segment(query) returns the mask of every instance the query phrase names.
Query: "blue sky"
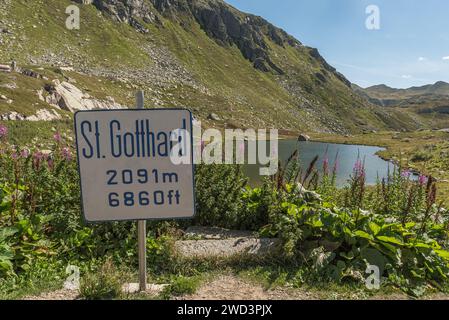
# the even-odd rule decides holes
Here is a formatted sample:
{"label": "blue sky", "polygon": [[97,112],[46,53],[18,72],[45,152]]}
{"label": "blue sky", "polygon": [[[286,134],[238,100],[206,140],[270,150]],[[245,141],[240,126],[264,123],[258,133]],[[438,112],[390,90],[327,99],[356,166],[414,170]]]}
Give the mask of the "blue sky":
{"label": "blue sky", "polygon": [[[382,83],[399,88],[423,85],[440,81],[449,82],[449,0],[225,0],[230,4],[243,11],[262,16],[275,25],[282,28],[306,45],[318,48],[327,61],[345,75],[349,80],[364,87]],[[365,12],[368,5],[377,5],[380,11],[380,30],[368,30],[364,24],[369,15]]]}

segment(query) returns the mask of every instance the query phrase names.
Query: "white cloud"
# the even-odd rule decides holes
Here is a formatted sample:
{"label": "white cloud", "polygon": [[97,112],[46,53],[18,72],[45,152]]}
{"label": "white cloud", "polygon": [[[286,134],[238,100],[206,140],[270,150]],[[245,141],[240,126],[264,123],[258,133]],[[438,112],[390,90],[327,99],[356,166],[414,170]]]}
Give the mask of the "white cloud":
{"label": "white cloud", "polygon": [[402,75],[401,77],[404,79],[410,79],[413,77],[410,75]]}
{"label": "white cloud", "polygon": [[441,59],[445,60],[449,60],[449,56],[446,56]]}
{"label": "white cloud", "polygon": [[419,56],[418,61],[425,61],[428,59],[425,57],[420,57]]}

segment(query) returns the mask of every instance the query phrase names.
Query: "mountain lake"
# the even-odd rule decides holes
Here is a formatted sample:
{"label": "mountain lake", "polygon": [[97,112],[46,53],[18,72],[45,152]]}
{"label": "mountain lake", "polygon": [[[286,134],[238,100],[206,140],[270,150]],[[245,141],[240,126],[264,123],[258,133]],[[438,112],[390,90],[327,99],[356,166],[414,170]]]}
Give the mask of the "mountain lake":
{"label": "mountain lake", "polygon": [[[323,161],[328,158],[329,166],[329,170],[331,173],[337,160],[337,168],[336,183],[339,188],[345,186],[353,173],[354,166],[359,158],[365,164],[366,176],[366,181],[368,185],[374,185],[378,179],[386,178],[388,175],[388,171],[393,172],[395,166],[392,162],[386,161],[379,157],[376,153],[385,149],[380,147],[359,145],[350,145],[329,143],[315,142],[310,141],[304,142],[293,139],[279,140],[278,150],[279,152],[279,158],[284,165],[296,149],[299,153],[299,159],[303,176],[313,159],[318,155],[319,157],[315,167],[319,172],[321,177],[323,170]],[[244,172],[249,178],[250,185],[258,185],[264,177],[259,175],[259,171],[260,165],[255,164],[251,165],[244,165]]]}

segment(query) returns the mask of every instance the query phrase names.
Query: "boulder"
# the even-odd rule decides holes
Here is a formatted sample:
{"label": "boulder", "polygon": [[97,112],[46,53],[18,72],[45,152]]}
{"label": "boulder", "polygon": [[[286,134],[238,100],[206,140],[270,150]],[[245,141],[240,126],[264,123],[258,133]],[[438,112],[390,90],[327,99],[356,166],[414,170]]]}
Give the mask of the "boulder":
{"label": "boulder", "polygon": [[225,229],[223,228],[213,227],[191,226],[185,231],[184,236],[185,238],[190,239],[216,240],[222,239],[239,238],[250,238],[255,237],[255,233],[250,231],[232,230]]}
{"label": "boulder", "polygon": [[7,72],[7,73],[11,72],[11,67],[8,65],[1,65],[0,63],[0,72]]}
{"label": "boulder", "polygon": [[0,115],[0,120],[5,121],[18,121],[25,120],[26,117],[23,115],[14,111],[11,111]]}
{"label": "boulder", "polygon": [[213,113],[211,113],[210,115],[209,113],[208,119],[211,120],[216,121],[220,121],[221,119],[217,114]]}
{"label": "boulder", "polygon": [[42,79],[43,77],[43,76],[36,72],[32,70],[26,69],[22,71],[23,76],[24,75],[38,79]]}
{"label": "boulder", "polygon": [[298,137],[298,141],[305,142],[310,140],[310,136],[309,136],[305,134],[300,134]]}
{"label": "boulder", "polygon": [[255,256],[262,256],[271,255],[279,253],[282,246],[282,240],[275,238],[259,238],[257,233],[249,231],[231,230],[213,227],[208,227],[194,226],[188,228],[184,234],[184,240],[176,241],[175,246],[176,253],[183,257],[188,258],[194,257],[201,258],[215,257],[216,258],[225,258],[244,255]]}
{"label": "boulder", "polygon": [[45,109],[41,109],[37,111],[36,114],[28,117],[27,116],[25,120],[30,121],[48,121],[59,120],[62,118],[60,114],[58,112],[54,110]]}
{"label": "boulder", "polygon": [[8,112],[0,115],[0,120],[5,121],[47,121],[58,120],[62,119],[61,115],[54,110],[42,109],[41,109],[36,112],[36,114],[30,116],[26,116],[17,112],[13,111]]}
{"label": "boulder", "polygon": [[244,255],[251,256],[265,256],[279,253],[282,247],[282,243],[280,239],[259,238],[228,238],[230,239],[212,240],[194,240],[176,241],[175,248],[176,253],[183,257],[188,258],[196,257],[197,258],[228,258],[234,256],[240,256]]}
{"label": "boulder", "polygon": [[44,101],[57,108],[68,111],[73,112],[80,110],[105,109],[119,109],[123,107],[115,102],[113,98],[109,97],[108,100],[98,100],[91,97],[69,82],[61,82],[58,80],[54,80],[52,84],[44,87],[48,94],[45,98],[41,91],[38,94],[39,98]]}

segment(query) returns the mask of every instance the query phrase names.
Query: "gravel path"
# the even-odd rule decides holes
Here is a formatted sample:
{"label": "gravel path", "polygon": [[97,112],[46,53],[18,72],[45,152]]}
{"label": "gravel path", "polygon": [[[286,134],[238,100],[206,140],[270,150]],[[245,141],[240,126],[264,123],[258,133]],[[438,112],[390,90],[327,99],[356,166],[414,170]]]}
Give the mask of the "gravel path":
{"label": "gravel path", "polygon": [[198,291],[194,294],[181,297],[180,300],[310,300],[319,299],[313,293],[285,288],[278,288],[271,290],[265,290],[261,285],[253,284],[237,277],[232,275],[222,275],[200,287]]}
{"label": "gravel path", "polygon": [[[349,297],[338,294],[330,295],[331,291],[312,292],[305,289],[296,289],[279,287],[274,289],[266,290],[261,285],[247,281],[235,275],[225,274],[227,275],[221,275],[205,283],[193,294],[175,298],[177,300],[273,300],[310,300],[333,299],[361,299],[357,295]],[[64,289],[45,293],[35,296],[28,296],[23,298],[23,300],[78,300],[78,292]],[[375,295],[367,299],[371,300],[408,300],[411,298],[400,292],[395,293]],[[425,300],[449,300],[449,296],[441,293],[437,293],[422,298]]]}
{"label": "gravel path", "polygon": [[78,291],[74,290],[60,289],[62,290],[51,291],[53,292],[41,293],[40,295],[36,296],[27,296],[22,299],[23,300],[75,300],[77,299],[79,294]]}

